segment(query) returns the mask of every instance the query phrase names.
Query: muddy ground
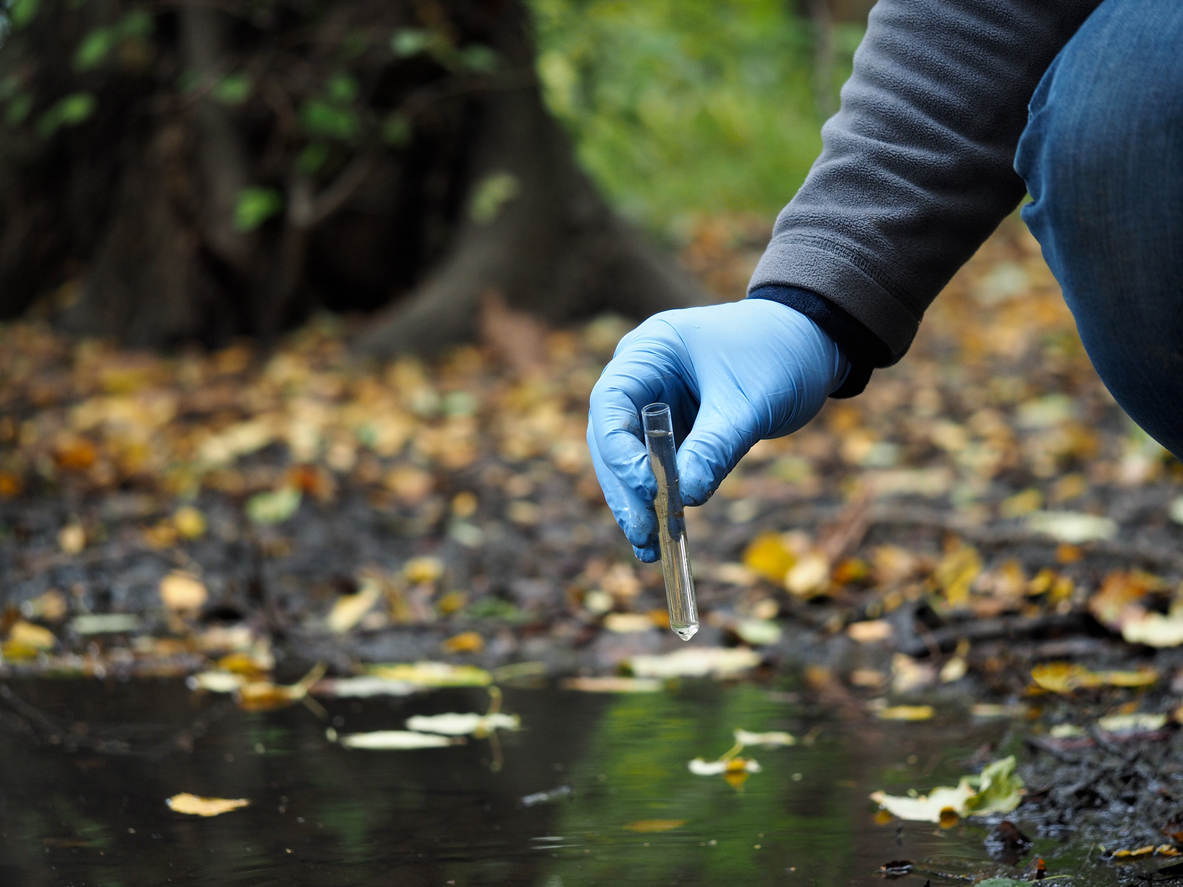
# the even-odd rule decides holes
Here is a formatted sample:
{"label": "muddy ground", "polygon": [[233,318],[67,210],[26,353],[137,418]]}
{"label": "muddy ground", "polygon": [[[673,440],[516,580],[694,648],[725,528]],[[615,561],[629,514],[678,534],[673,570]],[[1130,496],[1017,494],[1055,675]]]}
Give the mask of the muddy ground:
{"label": "muddy ground", "polygon": [[[937,712],[1019,717],[1026,750],[1019,765],[1029,787],[1023,818],[1048,833],[1067,827],[1093,829],[1111,845],[1172,853],[1183,816],[1176,709],[1182,692],[1183,467],[1127,421],[1096,378],[1036,244],[1018,223],[1004,226],[937,301],[906,361],[876,374],[860,398],[832,402],[797,436],[758,445],[713,500],[687,519],[703,629],[687,646],[664,628],[661,570],[637,563],[604,506],[583,443],[587,394],[626,326],[612,317],[560,332],[490,307],[481,343],[435,360],[368,364],[353,360],[347,343],[364,322],[325,317],[272,348],[246,342],[214,354],[151,355],[62,338],[31,320],[0,329],[0,584],[4,598],[2,674],[191,675],[214,667],[280,682],[295,680],[318,662],[340,677],[375,663],[443,660],[545,678],[630,674],[638,656],[687,649],[751,647],[761,660],[746,679],[796,682],[847,718],[898,717],[901,705],[932,705]],[[743,219],[702,224],[685,258],[722,297],[738,297],[761,239]],[[1151,716],[1106,729],[1097,721],[1114,714]]]}

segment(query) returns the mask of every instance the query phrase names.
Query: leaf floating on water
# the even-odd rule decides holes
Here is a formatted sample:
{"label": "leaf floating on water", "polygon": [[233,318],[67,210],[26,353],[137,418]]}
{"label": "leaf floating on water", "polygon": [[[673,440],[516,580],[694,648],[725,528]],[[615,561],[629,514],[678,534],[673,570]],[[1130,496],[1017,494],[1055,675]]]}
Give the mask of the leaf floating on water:
{"label": "leaf floating on water", "polygon": [[367,698],[379,696],[409,696],[421,690],[421,686],[405,681],[394,680],[369,675],[320,681],[315,688],[315,694],[337,698]]}
{"label": "leaf floating on water", "polygon": [[739,757],[734,757],[726,760],[708,761],[700,757],[694,759],[688,763],[688,769],[695,775],[709,776],[722,775],[730,771],[739,770],[749,773],[760,772],[762,768],[756,760]]}
{"label": "leaf floating on water", "polygon": [[474,713],[448,713],[430,716],[424,715],[413,716],[407,720],[407,725],[412,731],[441,734],[452,736],[473,735],[479,738],[501,729],[513,731],[520,729],[520,717],[497,712],[482,715]]}
{"label": "leaf floating on water", "polygon": [[204,817],[213,817],[248,806],[250,802],[248,799],[230,799],[203,797],[194,795],[190,793],[180,793],[167,799],[166,803],[174,812]]}
{"label": "leaf floating on water", "polygon": [[685,824],[687,820],[648,819],[636,821],[625,825],[624,828],[641,833],[654,833],[670,831],[680,827]]}
{"label": "leaf floating on water", "polygon": [[265,681],[251,681],[244,684],[237,690],[237,700],[240,707],[248,711],[264,711],[287,707],[305,698],[309,690],[325,673],[326,667],[322,664],[317,664],[307,675],[294,685],[278,685]]}
{"label": "leaf floating on water", "polygon": [[660,680],[645,678],[609,677],[575,677],[564,680],[560,686],[564,689],[584,692],[603,693],[646,693],[659,692],[663,686]]}
{"label": "leaf floating on water", "polygon": [[795,745],[797,741],[795,737],[786,732],[772,732],[756,733],[737,728],[734,732],[735,739],[738,744],[746,746],[751,745],[757,745],[769,748]]}
{"label": "leaf floating on water", "polygon": [[241,689],[247,682],[246,676],[232,672],[219,670],[196,673],[186,679],[186,685],[190,690],[224,694],[233,693]]}
{"label": "leaf floating on water", "polygon": [[422,687],[489,686],[492,682],[492,676],[488,671],[474,666],[428,661],[423,661],[415,663],[378,665],[369,667],[368,674],[392,680],[402,681]]}
{"label": "leaf floating on water", "polygon": [[635,676],[664,679],[678,677],[728,677],[750,669],[759,664],[762,656],[748,648],[697,648],[680,650],[670,654],[634,656],[628,661]]}
{"label": "leaf floating on water", "polygon": [[373,750],[407,750],[444,747],[462,744],[466,741],[463,737],[453,737],[402,730],[388,730],[342,735],[337,740],[343,747]]}
{"label": "leaf floating on water", "polygon": [[877,713],[879,719],[901,721],[922,721],[932,719],[936,713],[932,705],[900,705],[880,709]]}
{"label": "leaf floating on water", "polygon": [[537,792],[523,797],[519,800],[519,804],[524,807],[532,807],[544,803],[548,803],[555,800],[572,797],[574,793],[572,786],[568,784],[564,784],[550,790],[546,791]]}
{"label": "leaf floating on water", "polygon": [[1014,774],[1015,758],[1011,756],[989,764],[978,776],[963,776],[956,787],[937,787],[927,795],[909,796],[892,796],[878,790],[869,797],[893,815],[903,820],[932,822],[942,824],[955,822],[954,817],[1012,812],[1022,799],[1023,780]]}

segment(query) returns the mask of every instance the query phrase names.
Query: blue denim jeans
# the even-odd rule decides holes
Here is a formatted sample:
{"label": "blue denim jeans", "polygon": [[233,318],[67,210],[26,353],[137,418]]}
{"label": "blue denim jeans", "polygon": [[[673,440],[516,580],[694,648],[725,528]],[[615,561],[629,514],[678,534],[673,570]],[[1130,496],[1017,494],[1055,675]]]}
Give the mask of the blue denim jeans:
{"label": "blue denim jeans", "polygon": [[1062,288],[1088,354],[1105,385],[1133,420],[1178,457],[1183,458],[1183,3],[1158,0],[1105,0],[1062,50],[1044,76],[1031,101],[1029,121],[1018,147],[1015,164],[1033,199],[1021,212]]}

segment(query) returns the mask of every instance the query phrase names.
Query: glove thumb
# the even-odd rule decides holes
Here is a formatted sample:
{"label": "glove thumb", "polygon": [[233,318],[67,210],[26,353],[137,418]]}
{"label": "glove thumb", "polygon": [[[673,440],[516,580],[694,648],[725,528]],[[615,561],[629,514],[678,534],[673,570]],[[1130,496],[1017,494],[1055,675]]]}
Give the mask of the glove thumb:
{"label": "glove thumb", "polygon": [[682,498],[685,505],[695,506],[703,504],[711,497],[726,476],[758,440],[759,435],[754,428],[738,427],[734,418],[717,409],[708,410],[704,404],[695,421],[693,429],[680,446],[677,457]]}

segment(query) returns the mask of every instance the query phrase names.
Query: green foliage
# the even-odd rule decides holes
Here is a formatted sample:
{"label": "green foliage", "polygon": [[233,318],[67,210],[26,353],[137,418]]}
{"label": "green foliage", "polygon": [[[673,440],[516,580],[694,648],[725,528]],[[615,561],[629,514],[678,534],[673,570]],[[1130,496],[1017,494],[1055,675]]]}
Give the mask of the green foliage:
{"label": "green foliage", "polygon": [[[814,101],[814,43],[809,24],[792,13],[792,4],[773,0],[530,0],[539,37],[538,71],[550,106],[574,134],[581,161],[627,214],[662,229],[683,214],[720,211],[776,212],[799,186],[820,149],[820,117]],[[840,48],[835,81],[846,78],[857,34],[844,30],[835,35]]]}
{"label": "green foliage", "polygon": [[352,109],[340,107],[322,99],[311,99],[303,103],[300,109],[300,120],[304,129],[310,136],[334,139],[347,142],[354,140],[360,130],[360,119]]}
{"label": "green foliage", "polygon": [[479,224],[487,224],[493,221],[504,204],[514,199],[520,194],[521,186],[516,176],[506,171],[500,171],[489,175],[475,186],[469,209],[470,218]]}
{"label": "green foliage", "polygon": [[80,91],[63,97],[42,114],[37,123],[37,133],[44,138],[51,137],[60,127],[78,125],[92,116],[96,107],[95,97],[90,92]]}
{"label": "green foliage", "polygon": [[115,26],[93,29],[82,40],[75,52],[73,63],[76,70],[86,71],[97,67],[105,62],[113,50],[125,41],[147,39],[153,32],[155,23],[152,15],[144,10],[134,10],[124,15]]}
{"label": "green foliage", "polygon": [[391,49],[397,57],[406,58],[425,53],[429,55],[438,63],[449,70],[479,73],[489,73],[499,68],[500,58],[493,48],[480,44],[471,44],[458,48],[443,33],[419,29],[402,29],[395,33],[391,41]]}
{"label": "green foliage", "polygon": [[216,100],[226,105],[235,106],[242,104],[248,99],[253,88],[253,82],[249,76],[240,72],[229,74],[221,78],[211,89],[211,96]]}
{"label": "green foliage", "polygon": [[328,145],[321,142],[313,142],[306,146],[301,152],[297,159],[297,169],[301,175],[310,177],[320,170],[328,158],[330,150]]}
{"label": "green foliage", "polygon": [[9,0],[7,11],[8,17],[12,24],[13,28],[19,29],[32,20],[36,14],[40,5],[40,0]]}
{"label": "green foliage", "polygon": [[8,126],[13,127],[20,126],[28,116],[33,106],[33,96],[26,91],[15,95],[10,99],[5,110],[5,121]]}
{"label": "green foliage", "polygon": [[256,229],[268,219],[280,212],[283,207],[283,199],[279,192],[270,188],[250,187],[240,191],[235,209],[235,226],[238,230],[247,231]]}
{"label": "green foliage", "polygon": [[393,112],[383,121],[381,129],[381,139],[388,145],[395,147],[401,147],[409,143],[413,134],[411,122],[403,113]]}

